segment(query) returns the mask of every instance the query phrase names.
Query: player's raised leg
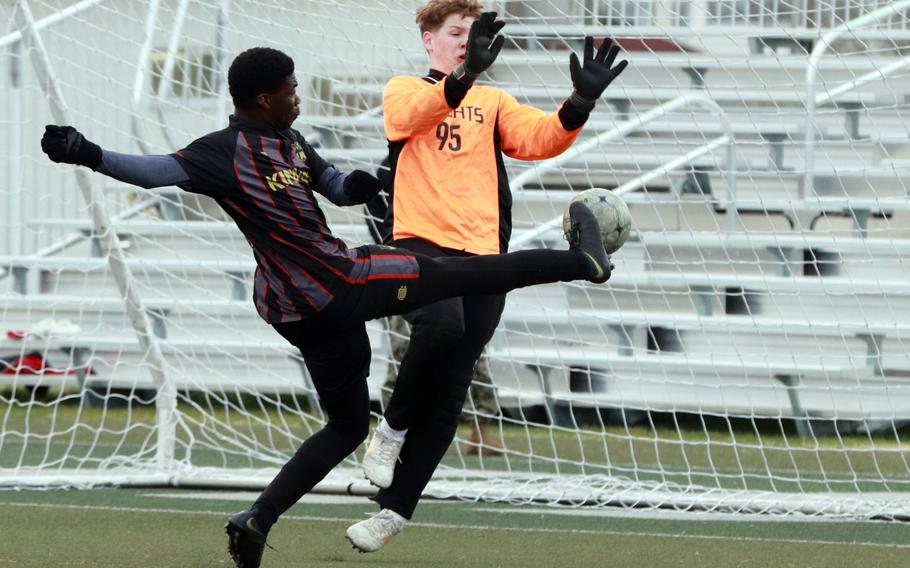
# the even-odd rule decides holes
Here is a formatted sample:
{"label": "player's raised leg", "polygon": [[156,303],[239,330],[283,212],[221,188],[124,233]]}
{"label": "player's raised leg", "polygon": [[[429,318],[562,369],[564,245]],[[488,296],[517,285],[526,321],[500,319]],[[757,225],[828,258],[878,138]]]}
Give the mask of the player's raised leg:
{"label": "player's raised leg", "polygon": [[405,278],[390,277],[368,281],[364,287],[347,290],[336,298],[337,305],[328,307],[326,313],[343,313],[344,317],[366,321],[394,314],[405,313],[445,298],[475,295],[503,294],[515,289],[534,285],[581,280],[602,283],[609,279],[613,267],[602,240],[598,223],[590,209],[584,203],[573,203],[570,210],[572,226],[569,250],[534,249],[502,254],[461,257],[431,258],[405,250],[391,249],[392,253],[416,260],[420,272]]}

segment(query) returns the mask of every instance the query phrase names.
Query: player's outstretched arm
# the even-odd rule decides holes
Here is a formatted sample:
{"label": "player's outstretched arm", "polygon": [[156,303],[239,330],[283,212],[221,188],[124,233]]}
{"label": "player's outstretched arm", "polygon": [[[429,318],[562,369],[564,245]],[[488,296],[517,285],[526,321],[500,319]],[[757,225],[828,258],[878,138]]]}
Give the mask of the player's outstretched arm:
{"label": "player's outstretched arm", "polygon": [[[368,172],[361,170],[354,170],[346,175],[333,165],[325,163],[313,189],[326,197],[334,204],[340,206],[348,206],[364,204],[372,200],[381,191],[381,183],[377,178]],[[319,170],[318,166],[312,170]]]}
{"label": "player's outstretched arm", "polygon": [[491,66],[499,54],[503,46],[505,38],[498,34],[505,24],[503,20],[496,20],[497,12],[484,12],[471,26],[466,46],[465,59],[453,72],[451,76],[461,82],[470,87],[479,75]]}
{"label": "player's outstretched arm", "polygon": [[584,46],[583,60],[582,64],[575,53],[570,54],[570,72],[573,85],[573,92],[569,100],[580,108],[593,108],[596,101],[603,93],[614,79],[621,74],[628,64],[627,59],[614,64],[620,48],[608,38],[604,39],[594,55],[593,38],[587,35]]}
{"label": "player's outstretched arm", "polygon": [[570,72],[573,85],[573,91],[559,111],[560,121],[567,130],[574,130],[581,127],[586,121],[596,102],[610,84],[629,65],[627,60],[614,64],[620,48],[607,37],[603,40],[595,55],[594,50],[594,39],[588,35],[585,39],[583,61],[579,62],[577,55],[573,52],[570,56]]}
{"label": "player's outstretched arm", "polygon": [[380,180],[375,176],[368,172],[361,170],[355,170],[346,175],[343,190],[349,200],[349,204],[353,205],[364,204],[371,201],[379,193],[382,188]]}
{"label": "player's outstretched arm", "polygon": [[386,135],[392,141],[403,140],[414,134],[435,128],[448,114],[452,109],[458,108],[479,74],[486,70],[495,61],[504,44],[504,37],[497,34],[506,23],[496,19],[496,12],[486,12],[472,23],[466,45],[465,60],[439,84],[432,89],[416,88],[414,82],[403,78],[393,78],[387,85],[383,95],[383,110]]}
{"label": "player's outstretched arm", "polygon": [[478,76],[491,66],[499,54],[503,46],[505,38],[497,33],[506,25],[504,21],[496,19],[496,12],[483,12],[479,18],[472,23],[466,45],[465,58],[445,80],[445,97],[448,104],[453,109],[458,107]]}
{"label": "player's outstretched arm", "polygon": [[88,140],[77,130],[70,126],[47,125],[41,141],[42,149],[53,162],[84,166],[124,182],[141,187],[150,188],[189,184],[190,179],[188,174],[176,159],[168,155],[150,155],[146,156],[126,154],[103,150],[96,144]]}
{"label": "player's outstretched arm", "polygon": [[315,181],[313,190],[325,196],[333,203],[340,206],[346,206],[363,204],[373,199],[380,192],[382,185],[378,178],[368,172],[361,170],[354,170],[346,174],[320,156],[316,150],[302,136],[297,139],[302,147],[312,175]]}
{"label": "player's outstretched arm", "polygon": [[89,167],[94,170],[100,166],[102,161],[102,151],[100,146],[89,141],[78,131],[71,126],[47,125],[41,141],[42,149],[54,163],[64,163]]}

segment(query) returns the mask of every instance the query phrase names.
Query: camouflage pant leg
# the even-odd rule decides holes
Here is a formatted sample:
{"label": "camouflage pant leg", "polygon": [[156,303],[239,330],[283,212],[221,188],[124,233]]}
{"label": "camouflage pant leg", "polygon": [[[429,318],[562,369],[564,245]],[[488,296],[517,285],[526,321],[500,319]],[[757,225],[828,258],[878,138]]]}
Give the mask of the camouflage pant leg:
{"label": "camouflage pant leg", "polygon": [[499,410],[492,381],[492,374],[485,350],[476,363],[474,369],[469,394],[465,402],[462,415],[462,420],[473,421],[473,413],[476,413],[476,417],[479,422],[489,422],[499,415]]}

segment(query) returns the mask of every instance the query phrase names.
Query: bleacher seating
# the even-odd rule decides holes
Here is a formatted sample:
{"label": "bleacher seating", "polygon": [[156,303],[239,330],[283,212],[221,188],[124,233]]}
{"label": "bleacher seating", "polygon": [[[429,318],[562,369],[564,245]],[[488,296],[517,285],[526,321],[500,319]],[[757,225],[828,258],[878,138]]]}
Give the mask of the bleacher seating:
{"label": "bleacher seating", "polygon": [[[907,128],[899,113],[907,92],[893,86],[843,94],[823,106],[816,120],[819,142],[812,195],[803,195],[804,85],[805,57],[758,56],[747,59],[692,53],[633,53],[633,66],[609,92],[582,134],[585,139],[687,92],[707,93],[726,112],[736,144],[736,195],[730,193],[722,154],[700,157],[675,177],[626,195],[640,230],[615,257],[617,272],[604,289],[578,284],[545,286],[512,294],[499,331],[490,348],[501,405],[510,406],[569,404],[579,406],[733,414],[800,419],[819,417],[862,420],[910,418],[910,363],[906,351],[910,325],[895,323],[895,315],[910,309],[910,272],[901,261],[910,251],[910,235],[885,228],[870,232],[870,222],[910,212],[904,173],[908,166],[892,149],[906,144]],[[130,218],[115,225],[162,349],[174,364],[179,389],[200,389],[227,376],[236,388],[311,393],[298,355],[257,317],[249,299],[254,263],[246,243],[231,222],[174,220],[163,209],[159,217]],[[37,349],[59,357],[69,369],[95,368],[96,374],[66,376],[69,383],[151,387],[144,373],[104,374],[105,360],[142,366],[143,356],[88,222],[35,218],[30,225],[69,230],[79,236],[74,245],[53,256],[0,257],[0,300],[8,329],[25,329],[50,315],[78,314],[83,331],[76,336],[0,340],[0,355]],[[515,235],[561,213],[570,183],[616,187],[726,132],[720,122],[704,111],[686,109],[658,119],[633,133],[580,156],[515,193]],[[388,154],[379,106],[384,77],[339,78],[327,83],[327,96],[343,100],[363,114],[307,116],[298,125],[325,158],[344,168],[375,169]],[[529,50],[506,51],[501,58],[512,75],[493,78],[522,101],[553,111],[568,93],[567,69],[554,65],[551,55]],[[354,243],[369,241],[358,215],[327,208],[335,232]],[[387,345],[382,324],[373,323],[372,397],[384,378]],[[750,230],[748,215],[759,211],[788,219],[769,230]],[[837,238],[813,228],[836,215],[850,223]],[[531,87],[510,81],[525,66],[552,86]],[[841,61],[822,60],[820,70],[829,79],[848,78]],[[602,377],[581,390],[572,385],[569,368]],[[232,334],[212,334],[208,318],[229,318]],[[858,57],[849,73],[879,69],[879,61]],[[534,242],[561,247],[559,231],[552,231]],[[733,211],[741,217],[735,231],[721,231]],[[231,358],[232,369],[213,372],[219,358]],[[507,162],[513,176],[534,164]],[[693,188],[690,175],[698,172],[704,181]],[[123,191],[123,186],[110,182],[107,192]],[[570,345],[557,342],[562,336],[577,338]],[[736,340],[736,357],[725,347]]]}

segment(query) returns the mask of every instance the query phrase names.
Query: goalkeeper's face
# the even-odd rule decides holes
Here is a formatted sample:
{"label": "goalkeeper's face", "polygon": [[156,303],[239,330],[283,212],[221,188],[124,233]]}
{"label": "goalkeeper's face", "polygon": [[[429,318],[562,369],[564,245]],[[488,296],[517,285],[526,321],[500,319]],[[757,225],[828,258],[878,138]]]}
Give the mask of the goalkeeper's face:
{"label": "goalkeeper's face", "polygon": [[455,13],[449,15],[437,30],[424,32],[422,37],[424,45],[429,55],[431,67],[447,74],[452,72],[464,59],[467,41],[471,25],[476,18]]}
{"label": "goalkeeper's face", "polygon": [[298,84],[295,76],[291,73],[282,86],[275,90],[260,97],[260,104],[264,108],[268,122],[277,128],[282,129],[290,127],[300,114],[300,99],[296,92]]}

